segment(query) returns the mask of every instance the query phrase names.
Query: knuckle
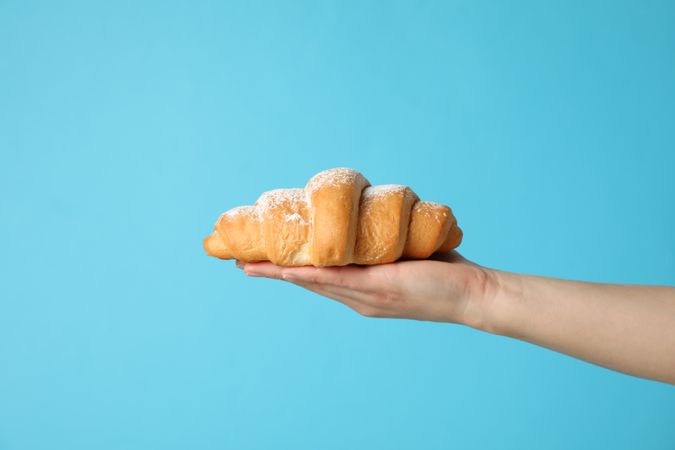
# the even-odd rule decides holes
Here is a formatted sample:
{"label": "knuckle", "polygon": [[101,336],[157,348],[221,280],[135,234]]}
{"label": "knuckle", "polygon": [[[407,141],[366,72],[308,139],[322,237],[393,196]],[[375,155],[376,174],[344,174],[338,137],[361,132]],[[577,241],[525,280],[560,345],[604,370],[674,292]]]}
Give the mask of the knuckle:
{"label": "knuckle", "polygon": [[399,300],[398,296],[395,292],[389,291],[379,292],[374,294],[372,299],[373,303],[379,306],[386,307],[391,306],[397,304]]}
{"label": "knuckle", "polygon": [[303,278],[305,281],[311,283],[316,284],[320,283],[320,279],[315,272],[310,274],[304,275]]}
{"label": "knuckle", "polygon": [[295,274],[292,270],[288,269],[281,269],[279,273],[279,277],[283,279],[287,279],[292,280],[297,279],[297,274]]}
{"label": "knuckle", "polygon": [[352,279],[349,275],[349,272],[343,267],[333,269],[330,278],[333,285],[338,286],[350,288],[352,284]]}
{"label": "knuckle", "polygon": [[326,284],[326,280],[330,278],[330,273],[324,268],[317,268],[312,270],[307,274],[306,279],[313,283],[322,284]]}

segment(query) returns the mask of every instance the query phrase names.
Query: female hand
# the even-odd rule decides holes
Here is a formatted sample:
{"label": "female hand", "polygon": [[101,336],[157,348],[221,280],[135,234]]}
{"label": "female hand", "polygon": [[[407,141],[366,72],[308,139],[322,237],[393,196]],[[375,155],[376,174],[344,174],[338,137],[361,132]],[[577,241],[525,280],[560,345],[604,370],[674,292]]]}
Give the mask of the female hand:
{"label": "female hand", "polygon": [[435,260],[405,260],[387,264],[368,266],[347,266],[318,268],[310,266],[298,267],[281,267],[269,262],[245,263],[237,261],[237,266],[243,269],[247,275],[279,279],[287,281],[329,298],[339,301],[364,316],[373,317],[403,318],[432,321],[461,323],[476,327],[485,320],[481,303],[491,278],[488,270],[463,258],[458,252],[434,255]]}
{"label": "female hand", "polygon": [[485,331],[517,338],[622,372],[675,384],[675,287],[608,284],[577,281],[513,273],[483,267],[469,261],[454,251],[446,254],[434,255],[434,260],[409,260],[374,266],[312,267],[280,267],[269,262],[237,263],[248,275],[285,280],[340,302],[367,317],[384,317],[460,323]]}

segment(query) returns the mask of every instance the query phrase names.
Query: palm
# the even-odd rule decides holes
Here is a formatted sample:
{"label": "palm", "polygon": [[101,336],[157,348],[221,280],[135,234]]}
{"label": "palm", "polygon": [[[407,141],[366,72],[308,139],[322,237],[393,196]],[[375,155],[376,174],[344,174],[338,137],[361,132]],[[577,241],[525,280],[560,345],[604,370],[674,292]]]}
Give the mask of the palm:
{"label": "palm", "polygon": [[268,262],[240,264],[247,274],[286,280],[326,297],[338,300],[363,315],[370,317],[402,317],[423,320],[448,321],[459,321],[459,316],[465,311],[469,292],[479,280],[482,272],[479,266],[466,260],[458,253],[454,251],[449,253],[433,255],[432,260],[406,260],[387,264],[368,266],[351,265],[339,267],[316,268],[311,266],[299,267],[281,267]]}

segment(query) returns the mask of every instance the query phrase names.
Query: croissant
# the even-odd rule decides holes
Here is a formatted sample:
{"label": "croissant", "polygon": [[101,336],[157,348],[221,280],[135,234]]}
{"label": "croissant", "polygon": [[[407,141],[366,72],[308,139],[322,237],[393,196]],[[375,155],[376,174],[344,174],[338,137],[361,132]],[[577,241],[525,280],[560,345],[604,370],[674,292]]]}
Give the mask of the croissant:
{"label": "croissant", "polygon": [[423,259],[438,251],[447,252],[460,245],[463,234],[450,208],[434,202],[423,201],[407,186],[392,184],[371,186],[368,180],[358,171],[347,168],[333,168],[321,172],[312,177],[304,188],[276,189],[263,193],[253,205],[234,207],[220,216],[211,235],[204,239],[203,244],[206,254],[222,259],[236,259],[244,261],[270,261],[278,265],[291,266],[313,265],[318,267],[354,264],[372,265],[393,262],[400,258]]}

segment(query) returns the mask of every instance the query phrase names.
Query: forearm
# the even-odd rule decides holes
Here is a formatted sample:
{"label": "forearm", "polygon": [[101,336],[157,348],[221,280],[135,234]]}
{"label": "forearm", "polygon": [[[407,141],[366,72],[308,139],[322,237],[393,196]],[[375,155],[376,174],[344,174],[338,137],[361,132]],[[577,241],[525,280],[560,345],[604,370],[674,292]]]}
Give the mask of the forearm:
{"label": "forearm", "polygon": [[482,319],[477,327],[490,332],[523,340],[622,372],[675,384],[675,288],[663,286],[620,285],[572,281],[529,275],[523,275],[489,269],[489,283],[480,302],[483,310]]}

